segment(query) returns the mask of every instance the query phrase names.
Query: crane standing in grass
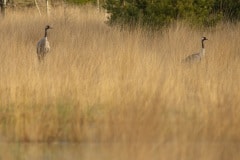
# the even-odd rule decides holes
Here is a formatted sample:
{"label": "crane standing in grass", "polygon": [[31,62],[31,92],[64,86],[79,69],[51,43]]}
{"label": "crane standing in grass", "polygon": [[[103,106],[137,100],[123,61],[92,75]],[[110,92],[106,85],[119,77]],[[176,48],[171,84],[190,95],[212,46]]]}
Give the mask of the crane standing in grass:
{"label": "crane standing in grass", "polygon": [[50,47],[49,42],[47,38],[47,31],[48,29],[52,29],[52,26],[51,28],[48,24],[45,28],[45,36],[41,39],[38,41],[37,46],[37,54],[39,61],[43,61],[45,56],[46,56],[46,54],[50,51]]}
{"label": "crane standing in grass", "polygon": [[204,55],[205,57],[205,53],[204,42],[205,40],[209,40],[205,37],[202,37],[201,41],[202,47],[201,51],[198,53],[193,54],[188,56],[184,59],[181,61],[184,62],[190,63],[197,62],[201,61],[201,60]]}

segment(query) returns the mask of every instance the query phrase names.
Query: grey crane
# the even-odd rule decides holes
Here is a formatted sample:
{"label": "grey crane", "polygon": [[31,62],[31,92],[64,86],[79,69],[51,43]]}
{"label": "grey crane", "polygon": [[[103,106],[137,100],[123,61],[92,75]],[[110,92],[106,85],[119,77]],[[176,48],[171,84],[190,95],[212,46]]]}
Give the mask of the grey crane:
{"label": "grey crane", "polygon": [[184,59],[183,58],[182,62],[193,63],[193,62],[197,62],[201,61],[202,57],[205,56],[205,52],[204,43],[205,40],[209,40],[205,37],[202,37],[201,41],[202,47],[200,52],[198,53],[193,54],[188,56]]}
{"label": "grey crane", "polygon": [[45,28],[45,34],[43,38],[38,41],[37,46],[37,54],[39,61],[43,61],[45,56],[46,56],[46,55],[50,50],[50,46],[49,42],[47,38],[47,30],[50,29],[54,29],[50,26],[48,24]]}

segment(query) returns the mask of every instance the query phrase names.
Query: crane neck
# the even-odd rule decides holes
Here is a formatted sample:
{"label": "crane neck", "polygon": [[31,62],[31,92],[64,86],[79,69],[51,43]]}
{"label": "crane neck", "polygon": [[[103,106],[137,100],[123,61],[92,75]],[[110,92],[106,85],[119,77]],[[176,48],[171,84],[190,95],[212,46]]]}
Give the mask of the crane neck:
{"label": "crane neck", "polygon": [[202,49],[204,49],[204,40],[202,40]]}
{"label": "crane neck", "polygon": [[200,54],[201,57],[205,56],[205,48],[202,48],[202,50]]}
{"label": "crane neck", "polygon": [[45,29],[45,36],[43,37],[47,37],[47,29]]}

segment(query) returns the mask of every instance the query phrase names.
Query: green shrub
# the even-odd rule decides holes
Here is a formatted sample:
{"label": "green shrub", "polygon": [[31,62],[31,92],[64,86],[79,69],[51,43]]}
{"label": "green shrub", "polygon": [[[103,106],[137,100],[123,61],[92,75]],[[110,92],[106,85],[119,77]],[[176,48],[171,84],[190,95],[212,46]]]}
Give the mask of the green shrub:
{"label": "green shrub", "polygon": [[168,25],[172,22],[176,20],[182,20],[187,21],[191,24],[197,26],[204,27],[215,26],[220,20],[224,19],[239,20],[240,18],[240,2],[236,2],[233,0],[229,0],[222,2],[222,0],[107,0],[104,7],[110,15],[108,23],[112,25],[129,26],[133,27],[138,25],[145,26],[151,28],[158,29]]}
{"label": "green shrub", "polygon": [[85,4],[90,2],[94,2],[97,0],[66,0],[66,2],[74,4]]}

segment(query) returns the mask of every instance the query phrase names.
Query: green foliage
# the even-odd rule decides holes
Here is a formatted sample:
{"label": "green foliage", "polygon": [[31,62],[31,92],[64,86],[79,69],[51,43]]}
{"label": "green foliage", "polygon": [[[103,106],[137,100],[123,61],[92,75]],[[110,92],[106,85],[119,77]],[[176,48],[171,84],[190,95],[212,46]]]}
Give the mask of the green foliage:
{"label": "green foliage", "polygon": [[66,2],[74,4],[85,4],[91,2],[95,3],[94,2],[97,0],[66,0]]}
{"label": "green foliage", "polygon": [[122,26],[127,25],[132,27],[140,25],[145,26],[156,29],[161,28],[168,25],[172,22],[176,20],[182,20],[190,22],[190,24],[202,27],[207,27],[216,25],[220,20],[224,19],[239,20],[240,18],[240,1],[236,2],[235,0],[227,0],[223,2],[223,0],[107,0],[104,7],[110,14],[109,21],[108,21],[110,25],[117,24]]}
{"label": "green foliage", "polygon": [[214,7],[215,12],[217,12],[223,15],[224,19],[230,21],[234,22],[235,21],[239,21],[240,19],[240,0],[215,0],[213,9]]}

